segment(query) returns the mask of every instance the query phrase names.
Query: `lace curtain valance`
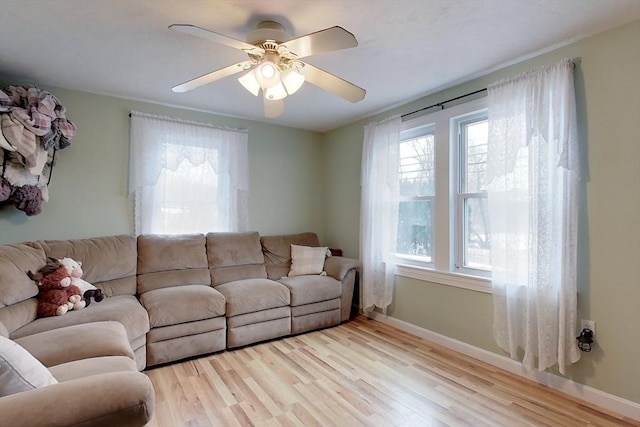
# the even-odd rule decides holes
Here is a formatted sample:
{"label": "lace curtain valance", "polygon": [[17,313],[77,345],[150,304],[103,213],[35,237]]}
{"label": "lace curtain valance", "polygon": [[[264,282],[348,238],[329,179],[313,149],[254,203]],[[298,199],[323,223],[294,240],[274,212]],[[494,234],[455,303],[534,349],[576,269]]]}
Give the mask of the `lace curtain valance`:
{"label": "lace curtain valance", "polygon": [[[248,222],[247,204],[249,185],[247,142],[248,136],[246,131],[224,128],[131,111],[129,193],[136,196],[135,233],[173,233],[190,229],[181,228],[187,222],[194,222],[196,218],[212,216],[211,221],[202,220],[200,228],[210,223],[209,228],[197,231],[237,231],[246,229]],[[176,172],[180,168],[180,183],[189,182],[180,188],[179,195],[185,201],[171,200],[171,206],[159,199],[170,197],[175,198],[159,187],[159,181],[162,176],[164,186],[170,186],[163,180],[169,176],[168,172]],[[168,219],[156,220],[161,210],[175,210],[173,225],[167,225]],[[199,167],[205,164],[211,167],[213,175],[205,173]],[[180,166],[188,161],[188,167]],[[176,223],[183,224],[176,229]]]}

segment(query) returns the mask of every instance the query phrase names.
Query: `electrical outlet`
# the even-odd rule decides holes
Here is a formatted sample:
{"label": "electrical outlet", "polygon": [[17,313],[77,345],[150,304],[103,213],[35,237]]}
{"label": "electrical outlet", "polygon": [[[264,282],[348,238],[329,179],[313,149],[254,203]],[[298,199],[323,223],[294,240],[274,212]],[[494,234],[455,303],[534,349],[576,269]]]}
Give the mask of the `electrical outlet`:
{"label": "electrical outlet", "polygon": [[595,321],[582,319],[581,322],[581,329],[587,328],[591,330],[593,334],[594,339],[595,337],[596,332],[595,327]]}

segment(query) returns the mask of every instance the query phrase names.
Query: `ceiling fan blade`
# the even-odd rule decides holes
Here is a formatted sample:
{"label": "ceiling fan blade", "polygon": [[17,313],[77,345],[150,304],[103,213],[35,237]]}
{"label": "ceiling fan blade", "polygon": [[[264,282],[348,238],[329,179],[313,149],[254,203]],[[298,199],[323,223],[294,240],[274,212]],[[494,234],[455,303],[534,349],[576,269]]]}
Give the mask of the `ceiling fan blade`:
{"label": "ceiling fan blade", "polygon": [[172,87],[172,91],[180,93],[189,91],[198,87],[202,86],[231,75],[247,70],[252,67],[254,63],[251,61],[244,61],[203,75],[194,79],[188,81],[176,86]]}
{"label": "ceiling fan blade", "polygon": [[306,81],[314,85],[354,103],[361,101],[365,96],[366,90],[323,70],[304,62],[303,72]]}
{"label": "ceiling fan blade", "polygon": [[316,54],[354,47],[359,45],[354,35],[341,27],[335,26],[329,28],[290,40],[281,44],[281,46],[285,46],[289,51],[297,55],[298,59]]}
{"label": "ceiling fan blade", "polygon": [[168,28],[175,31],[211,40],[220,44],[222,44],[241,50],[245,52],[257,55],[261,55],[265,52],[263,49],[243,41],[232,38],[197,26],[186,24],[171,24]]}
{"label": "ceiling fan blade", "polygon": [[284,112],[284,99],[276,100],[270,100],[264,97],[264,105],[265,117],[272,118],[281,116]]}

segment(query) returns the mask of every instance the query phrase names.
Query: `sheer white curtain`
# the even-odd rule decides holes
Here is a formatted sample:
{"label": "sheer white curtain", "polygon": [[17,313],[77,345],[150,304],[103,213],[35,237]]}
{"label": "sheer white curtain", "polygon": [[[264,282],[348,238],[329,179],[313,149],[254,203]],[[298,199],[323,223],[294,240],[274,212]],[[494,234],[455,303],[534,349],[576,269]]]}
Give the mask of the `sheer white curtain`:
{"label": "sheer white curtain", "polygon": [[577,188],[579,177],[579,164],[573,72],[573,63],[568,59],[552,66],[544,67],[508,80],[498,82],[488,88],[489,147],[487,157],[488,195],[491,241],[492,280],[494,309],[494,335],[498,344],[514,358],[518,358],[518,347],[524,351],[522,363],[529,370],[537,366],[540,371],[557,363],[562,374],[566,366],[577,361],[580,355],[576,346],[577,288]]}
{"label": "sheer white curtain", "polygon": [[135,194],[135,234],[170,234],[218,231],[242,231],[248,228],[248,170],[247,131],[228,129],[131,111],[129,194]]}
{"label": "sheer white curtain", "polygon": [[362,298],[361,305],[366,312],[378,307],[385,312],[392,299],[394,280],[395,258],[399,203],[399,150],[401,126],[401,118],[397,116],[382,122],[365,125],[362,159],[360,233],[360,251],[362,262]]}

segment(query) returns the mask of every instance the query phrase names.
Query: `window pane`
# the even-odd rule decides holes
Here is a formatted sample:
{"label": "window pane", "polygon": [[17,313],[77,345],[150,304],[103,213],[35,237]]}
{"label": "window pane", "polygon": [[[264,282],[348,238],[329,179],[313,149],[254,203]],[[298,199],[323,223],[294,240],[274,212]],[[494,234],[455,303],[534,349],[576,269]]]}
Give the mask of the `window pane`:
{"label": "window pane", "polygon": [[464,202],[464,266],[468,268],[473,268],[490,270],[490,245],[488,229],[488,221],[487,198],[467,198]]}
{"label": "window pane", "polygon": [[154,214],[151,227],[152,232],[160,234],[172,234],[199,233],[210,230],[217,230],[219,226],[218,209],[218,184],[217,175],[208,162],[195,167],[187,160],[183,160],[175,172],[164,168],[154,190]]}
{"label": "window pane", "polygon": [[431,245],[432,239],[432,200],[412,200],[400,202],[398,223],[397,250],[397,254],[409,255],[424,258],[424,261],[431,262],[432,254],[432,249]]}
{"label": "window pane", "polygon": [[485,190],[486,182],[486,161],[488,141],[488,120],[483,120],[464,125],[465,144],[464,151],[466,153],[464,165],[465,169],[464,173],[465,179],[463,192],[470,193],[481,192]]}
{"label": "window pane", "polygon": [[433,196],[435,192],[434,171],[434,134],[428,134],[419,137],[406,140],[401,142],[400,147],[400,196],[405,197]]}

